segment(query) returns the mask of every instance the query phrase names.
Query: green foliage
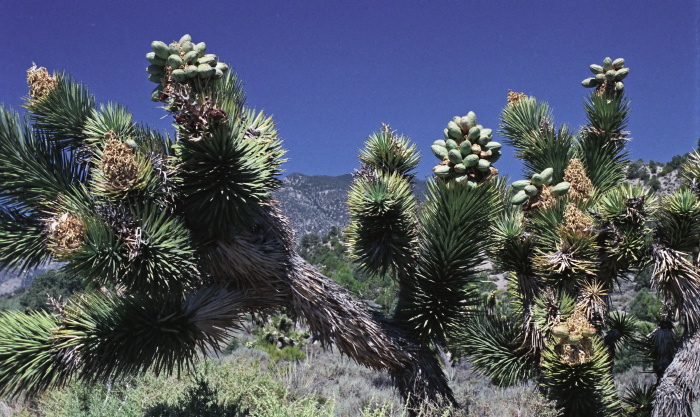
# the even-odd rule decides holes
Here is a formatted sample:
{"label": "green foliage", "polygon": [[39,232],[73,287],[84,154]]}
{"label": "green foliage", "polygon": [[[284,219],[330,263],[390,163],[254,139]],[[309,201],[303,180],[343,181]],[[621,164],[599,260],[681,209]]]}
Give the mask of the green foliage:
{"label": "green foliage", "polygon": [[347,248],[347,235],[336,229],[332,229],[325,235],[321,237],[313,233],[302,236],[299,254],[311,264],[319,268],[322,273],[328,276],[361,299],[370,300],[378,304],[382,312],[386,314],[390,313],[396,305],[396,298],[397,284],[387,275],[370,274],[360,268],[351,261]]}
{"label": "green foliage", "polygon": [[628,165],[627,175],[627,179],[640,179],[643,181],[648,181],[650,177],[649,173],[646,168],[646,165],[642,159],[640,159]]}
{"label": "green foliage", "polygon": [[651,322],[655,320],[660,314],[662,305],[660,300],[656,297],[646,288],[643,288],[638,291],[630,304],[630,309],[629,313],[640,320]]}
{"label": "green foliage", "polygon": [[566,416],[576,417],[605,416],[620,415],[620,405],[614,385],[612,377],[609,372],[610,366],[610,360],[606,351],[598,339],[593,339],[592,348],[592,358],[582,363],[573,363],[563,359],[553,350],[546,350],[543,355],[544,360],[542,366],[544,385],[548,390],[549,396],[557,401],[557,406],[561,408]]}
{"label": "green foliage", "polygon": [[652,175],[650,179],[649,180],[649,186],[653,191],[657,191],[660,190],[661,186],[661,184],[657,177],[657,175]]}
{"label": "green foliage", "polygon": [[486,258],[486,249],[491,242],[492,236],[488,228],[483,226],[489,222],[494,212],[499,212],[501,183],[487,181],[474,188],[461,184],[451,184],[438,181],[429,182],[426,202],[420,213],[418,233],[419,238],[418,263],[413,280],[408,283],[407,303],[399,313],[407,316],[414,330],[422,340],[435,340],[443,344],[450,333],[457,331],[468,314],[465,307],[475,304],[478,296],[470,286],[477,278],[477,268]]}
{"label": "green foliage", "polygon": [[67,274],[58,270],[51,270],[35,277],[19,299],[20,305],[27,310],[42,310],[49,311],[51,307],[48,301],[47,296],[57,300],[65,299],[76,293],[85,290],[85,282],[79,277]]}
{"label": "green foliage", "polygon": [[516,321],[507,317],[488,314],[482,314],[470,319],[464,331],[460,336],[460,345],[464,353],[470,357],[475,368],[483,372],[490,377],[493,383],[500,386],[507,386],[526,381],[536,375],[536,365],[524,350],[520,349],[523,342],[521,333]]}
{"label": "green foliage", "polygon": [[209,383],[204,379],[199,379],[195,381],[194,386],[189,387],[184,398],[180,399],[177,404],[171,405],[164,403],[160,403],[151,407],[144,413],[144,417],[188,417],[192,416],[209,417],[242,417],[250,415],[247,409],[242,408],[239,403],[224,405],[217,401],[217,391],[211,388]]}
{"label": "green foliage", "polygon": [[260,326],[252,330],[257,339],[250,345],[261,348],[268,353],[273,360],[277,361],[282,360],[293,361],[297,361],[307,357],[302,349],[306,344],[310,336],[307,331],[301,331],[297,330],[295,324],[289,317],[284,314],[278,314],[271,317]]}

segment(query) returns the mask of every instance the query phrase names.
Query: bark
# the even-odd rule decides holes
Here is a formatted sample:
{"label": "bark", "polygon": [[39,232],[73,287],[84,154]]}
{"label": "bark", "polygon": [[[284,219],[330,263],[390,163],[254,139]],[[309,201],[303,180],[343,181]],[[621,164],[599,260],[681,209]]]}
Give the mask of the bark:
{"label": "bark", "polygon": [[330,279],[319,273],[296,253],[290,227],[286,218],[273,208],[261,217],[261,222],[253,227],[252,232],[238,236],[232,240],[215,242],[208,252],[208,266],[215,279],[235,287],[243,288],[276,300],[281,308],[286,308],[308,324],[313,337],[325,346],[337,348],[339,352],[372,369],[388,371],[398,391],[407,402],[409,409],[414,411],[427,405],[440,406],[457,405],[437,355],[426,346],[413,339],[400,323],[387,318],[376,312],[368,311],[364,304],[352,298],[349,292]]}
{"label": "bark", "polygon": [[700,332],[695,331],[691,335],[687,335],[681,343],[675,356],[660,381],[656,389],[653,407],[652,417],[692,417],[692,405],[700,392],[698,377],[700,370]]}

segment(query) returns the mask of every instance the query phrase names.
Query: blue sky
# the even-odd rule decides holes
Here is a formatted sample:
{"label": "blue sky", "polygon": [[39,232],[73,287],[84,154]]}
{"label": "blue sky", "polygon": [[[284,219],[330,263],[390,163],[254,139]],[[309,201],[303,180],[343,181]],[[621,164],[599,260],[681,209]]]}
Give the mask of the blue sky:
{"label": "blue sky", "polygon": [[[551,104],[556,121],[577,128],[584,123],[582,104],[587,92],[579,82],[590,75],[588,66],[607,57],[624,57],[631,73],[624,83],[633,107],[629,127],[633,139],[629,144],[632,158],[663,161],[693,149],[700,135],[700,0],[659,1],[375,1],[222,1],[218,2],[52,1],[4,1],[0,9],[0,33],[4,34],[4,59],[0,61],[0,103],[18,108],[27,92],[25,70],[33,64],[66,71],[89,86],[99,102],[117,101],[126,105],[139,120],[168,130],[170,122],[148,97],[154,85],[147,80],[145,55],[152,40],[173,41],[187,33],[233,67],[245,84],[248,104],[274,115],[288,151],[287,173],[341,175],[358,167],[356,155],[365,138],[384,122],[415,140],[424,157],[418,176],[427,176],[435,162],[429,147],[453,116],[475,111],[481,124],[496,131],[508,89],[525,92]],[[505,174],[518,177],[521,166],[507,147],[496,166]]]}

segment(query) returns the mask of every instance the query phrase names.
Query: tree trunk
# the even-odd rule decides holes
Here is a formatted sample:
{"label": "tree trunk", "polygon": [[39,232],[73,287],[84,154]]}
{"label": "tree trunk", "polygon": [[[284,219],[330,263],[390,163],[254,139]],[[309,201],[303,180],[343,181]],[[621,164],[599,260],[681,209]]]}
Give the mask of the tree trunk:
{"label": "tree trunk", "polygon": [[327,277],[319,273],[296,253],[288,220],[274,208],[263,215],[261,222],[248,234],[238,236],[232,240],[215,242],[207,253],[210,271],[215,279],[240,288],[246,288],[258,294],[273,297],[279,302],[280,307],[288,309],[307,323],[314,338],[326,346],[335,346],[343,354],[348,356],[360,364],[378,370],[387,370],[399,392],[407,402],[410,410],[416,410],[427,405],[443,406],[457,405],[437,355],[427,347],[412,339],[400,324],[377,313],[368,311],[363,304],[352,298],[349,292]]}
{"label": "tree trunk", "polygon": [[691,335],[684,337],[675,356],[661,379],[655,393],[652,417],[692,417],[692,404],[700,392],[698,377],[700,370],[700,332],[695,331]]}

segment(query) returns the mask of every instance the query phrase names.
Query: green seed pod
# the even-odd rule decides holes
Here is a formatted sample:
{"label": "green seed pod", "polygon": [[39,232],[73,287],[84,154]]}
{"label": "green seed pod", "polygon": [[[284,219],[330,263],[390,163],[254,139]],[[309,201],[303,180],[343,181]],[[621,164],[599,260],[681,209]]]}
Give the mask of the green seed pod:
{"label": "green seed pod", "polygon": [[163,75],[161,74],[152,74],[148,76],[149,81],[156,83],[161,83],[163,79]]}
{"label": "green seed pod", "polygon": [[621,69],[624,65],[625,61],[623,58],[616,58],[612,63],[612,68],[617,70]]}
{"label": "green seed pod", "polygon": [[217,80],[218,79],[223,77],[223,71],[217,68],[213,68],[215,69],[215,73],[214,76]]}
{"label": "green seed pod", "polygon": [[138,145],[133,139],[129,138],[124,141],[124,143],[130,147],[135,151],[138,149]]}
{"label": "green seed pod", "polygon": [[552,329],[552,334],[561,338],[568,337],[569,335],[569,330],[568,326],[561,324],[560,325],[554,326]]}
{"label": "green seed pod", "polygon": [[213,67],[215,67],[218,61],[218,59],[216,55],[212,54],[206,54],[198,59],[198,63],[199,65],[204,64],[208,64]]}
{"label": "green seed pod", "polygon": [[168,47],[164,42],[158,41],[154,41],[151,43],[151,47],[153,51],[156,56],[162,59],[167,59],[170,54],[169,51]]}
{"label": "green seed pod", "polygon": [[448,151],[444,146],[436,145],[432,145],[431,148],[432,151],[435,156],[442,161],[444,158],[448,156]]}
{"label": "green seed pod", "polygon": [[454,149],[458,149],[459,146],[456,141],[452,139],[448,139],[447,141],[446,139],[446,147],[448,151]]}
{"label": "green seed pod", "polygon": [[182,36],[179,41],[179,44],[182,45],[187,42],[190,42],[190,44],[192,40],[190,35],[188,34],[186,34]]}
{"label": "green seed pod", "polygon": [[224,72],[228,71],[229,68],[228,65],[222,62],[217,62],[215,69],[216,67],[216,69],[221,71]]}
{"label": "green seed pod", "polygon": [[445,140],[435,140],[432,145],[436,145],[444,147],[446,147],[446,143]]}
{"label": "green seed pod", "polygon": [[184,54],[183,61],[187,64],[193,64],[197,62],[198,56],[196,51],[190,51]]}
{"label": "green seed pod", "polygon": [[524,203],[529,198],[525,192],[521,190],[512,197],[511,202],[514,205],[519,205]]}
{"label": "green seed pod", "polygon": [[525,186],[523,190],[527,195],[531,197],[536,195],[538,194],[538,190],[537,187],[531,184],[526,186]]}
{"label": "green seed pod", "polygon": [[623,68],[619,70],[618,70],[616,74],[615,80],[617,81],[621,81],[627,76],[629,72],[629,68]]}
{"label": "green seed pod", "polygon": [[446,165],[438,165],[433,168],[434,173],[439,177],[444,178],[450,175],[450,167]]}
{"label": "green seed pod", "polygon": [[605,74],[597,74],[595,78],[596,83],[601,84],[605,82],[606,81]]}
{"label": "green seed pod", "polygon": [[575,332],[572,332],[569,336],[569,344],[573,346],[577,346],[580,345],[581,339],[581,335]]}
{"label": "green seed pod", "polygon": [[171,76],[174,81],[179,82],[181,83],[186,81],[187,79],[187,75],[184,69],[176,69],[172,71]]}
{"label": "green seed pod", "polygon": [[166,60],[157,56],[156,56],[155,52],[150,52],[146,54],[146,57],[150,64],[155,65],[161,66],[165,66],[166,62]]}
{"label": "green seed pod", "polygon": [[489,135],[485,135],[483,134],[484,130],[482,130],[481,133],[480,137],[477,139],[476,143],[483,147],[487,145],[490,141],[491,140],[491,136]]}
{"label": "green seed pod", "polygon": [[511,185],[514,189],[519,190],[524,190],[525,187],[531,185],[531,181],[529,180],[520,180],[513,182]]}
{"label": "green seed pod", "polygon": [[590,65],[590,69],[593,74],[600,74],[604,72],[603,67],[599,65],[595,64],[591,64],[593,65]]}
{"label": "green seed pod", "polygon": [[534,174],[531,179],[531,183],[537,187],[542,186],[544,182],[544,181],[543,177],[539,174]]}
{"label": "green seed pod", "polygon": [[624,83],[620,82],[616,82],[615,85],[615,90],[618,91],[622,91],[624,88]]}
{"label": "green seed pod", "polygon": [[598,84],[595,78],[586,78],[588,79],[584,79],[581,83],[584,87],[589,88],[596,87]]}
{"label": "green seed pod", "polygon": [[201,78],[206,79],[212,77],[215,73],[215,68],[214,68],[207,64],[202,64],[197,67],[198,74]]}
{"label": "green seed pod", "polygon": [[452,149],[448,151],[448,157],[450,161],[454,164],[461,164],[462,162],[462,157],[460,151],[457,149]]}
{"label": "green seed pod", "polygon": [[469,118],[466,116],[464,116],[460,118],[460,122],[459,124],[462,131],[467,133],[468,133],[470,128],[474,126],[469,125]]}
{"label": "green seed pod", "polygon": [[486,158],[492,165],[494,163],[500,159],[500,158],[502,154],[501,154],[500,150],[493,149],[495,150],[490,150],[491,155]]}
{"label": "green seed pod", "polygon": [[478,155],[472,154],[469,155],[463,158],[463,163],[468,169],[477,165],[480,159],[479,159]]}
{"label": "green seed pod", "polygon": [[558,197],[563,195],[567,193],[569,191],[571,184],[568,182],[560,182],[560,183],[553,187],[550,190],[553,195]]}
{"label": "green seed pod", "polygon": [[194,46],[190,41],[183,43],[180,44],[181,52],[184,54],[188,53],[193,51],[194,47]]}
{"label": "green seed pod", "polygon": [[480,154],[481,150],[482,150],[480,145],[476,144],[472,144],[471,146],[472,152],[473,154],[478,155]]}
{"label": "green seed pod", "polygon": [[196,77],[198,75],[197,66],[191,65],[189,65],[184,69],[187,76],[187,77],[191,79]]}
{"label": "green seed pod", "polygon": [[194,48],[195,51],[197,51],[199,57],[203,57],[206,53],[206,44],[205,42],[201,42],[197,44],[196,44]]}
{"label": "green seed pod", "polygon": [[456,176],[455,174],[454,180],[456,183],[465,184],[466,184],[468,180],[468,176],[463,174],[457,174]]}
{"label": "green seed pod", "polygon": [[461,163],[454,165],[454,167],[453,168],[456,173],[460,174],[465,172],[466,170],[466,166]]}
{"label": "green seed pod", "polygon": [[462,154],[463,158],[471,154],[472,154],[471,146],[471,142],[469,140],[465,140],[459,145],[460,147],[460,153]]}
{"label": "green seed pod", "polygon": [[450,121],[447,126],[448,132],[450,137],[456,140],[461,141],[463,140],[463,136],[461,129],[458,124],[453,121]]}
{"label": "green seed pod", "polygon": [[170,55],[167,60],[167,64],[170,68],[175,69],[176,69],[183,65],[183,59],[178,55]]}
{"label": "green seed pod", "polygon": [[603,62],[603,68],[606,72],[612,69],[612,61],[610,57],[606,57]]}
{"label": "green seed pod", "polygon": [[500,150],[502,146],[500,143],[493,141],[489,141],[485,146],[486,149],[491,150]]}
{"label": "green seed pod", "polygon": [[151,100],[155,102],[159,102],[163,90],[163,86],[161,85],[159,85],[152,91],[151,96]]}
{"label": "green seed pod", "polygon": [[476,127],[473,127],[469,130],[468,137],[471,142],[475,142],[480,136],[480,129],[478,126],[474,126]]}
{"label": "green seed pod", "polygon": [[551,183],[553,175],[553,168],[547,168],[540,173],[540,174],[543,179],[545,185],[549,185]]}
{"label": "green seed pod", "polygon": [[180,52],[180,48],[178,43],[176,42],[174,42],[168,45],[169,54],[172,55],[178,55],[179,57]]}
{"label": "green seed pod", "polygon": [[492,129],[487,128],[484,128],[480,129],[480,137],[484,137],[484,136],[489,138],[489,141],[492,137]]}
{"label": "green seed pod", "polygon": [[149,65],[146,70],[149,74],[153,74],[156,75],[161,74],[164,72],[164,68],[162,66],[154,65]]}
{"label": "green seed pod", "polygon": [[480,171],[485,172],[489,172],[491,163],[488,160],[484,159],[479,159],[477,166],[477,169]]}
{"label": "green seed pod", "polygon": [[597,333],[595,327],[591,327],[593,326],[586,328],[584,328],[581,332],[582,336],[589,338],[595,336]]}
{"label": "green seed pod", "polygon": [[465,117],[467,118],[467,122],[471,129],[472,126],[473,127],[477,126],[477,119],[476,115],[473,111],[469,111],[467,115]]}
{"label": "green seed pod", "polygon": [[605,79],[609,82],[611,82],[615,80],[616,72],[615,70],[610,70],[605,73]]}
{"label": "green seed pod", "polygon": [[443,136],[445,140],[449,139],[450,138],[448,129],[446,127],[443,131]]}

